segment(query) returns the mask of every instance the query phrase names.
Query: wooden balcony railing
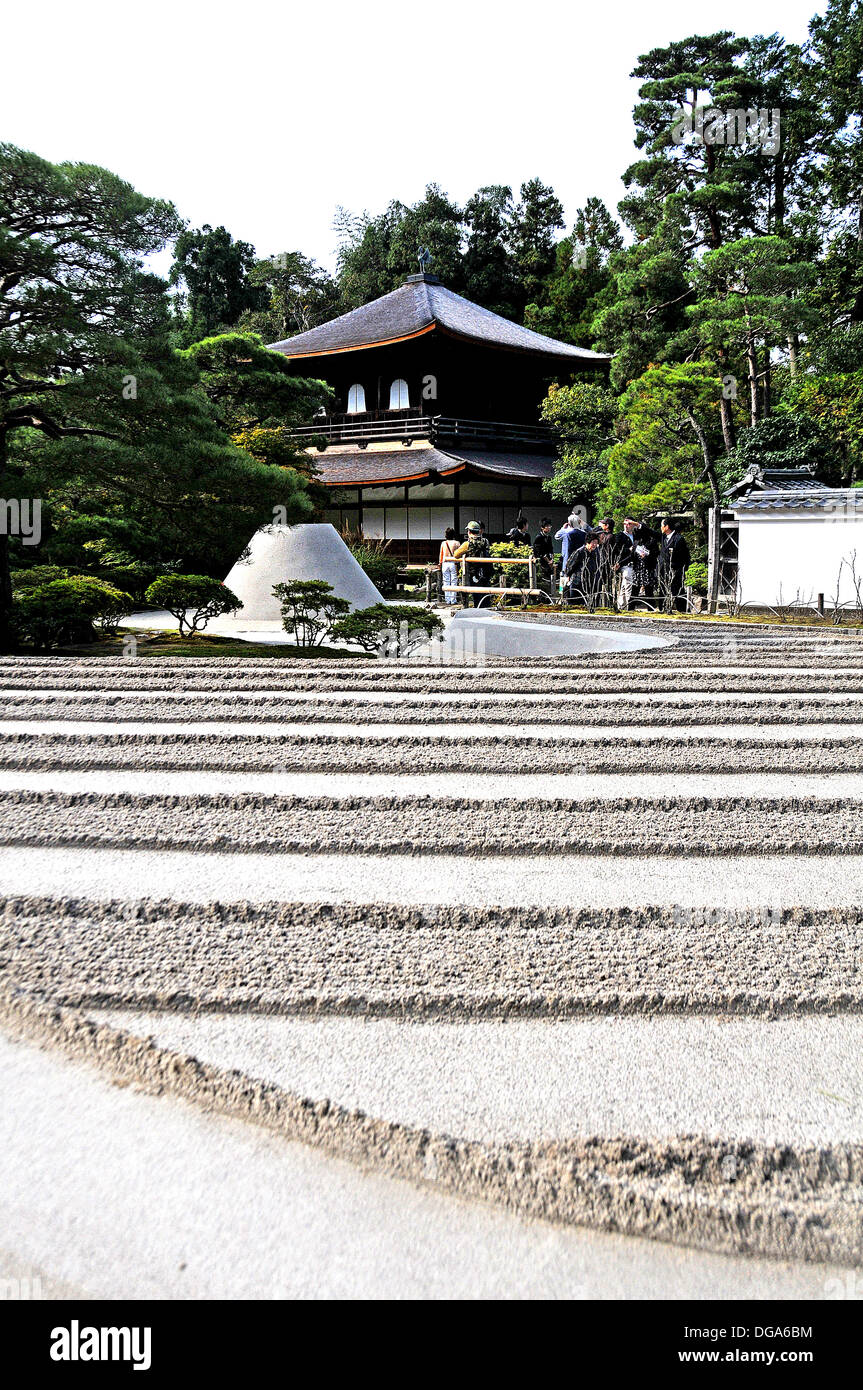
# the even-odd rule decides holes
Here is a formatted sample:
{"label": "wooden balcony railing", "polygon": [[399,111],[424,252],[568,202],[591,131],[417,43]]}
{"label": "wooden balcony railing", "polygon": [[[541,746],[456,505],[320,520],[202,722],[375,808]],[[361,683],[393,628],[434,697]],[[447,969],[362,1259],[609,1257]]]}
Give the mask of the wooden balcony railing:
{"label": "wooden balcony railing", "polygon": [[418,439],[427,439],[443,447],[461,444],[465,447],[516,449],[538,448],[548,452],[553,446],[553,434],[547,426],[500,421],[480,420],[438,416],[427,416],[412,412],[378,412],[348,417],[330,416],[318,422],[297,428],[294,433],[298,439],[318,444],[320,450],[334,444],[355,444],[362,448],[372,442],[397,441],[408,443]]}

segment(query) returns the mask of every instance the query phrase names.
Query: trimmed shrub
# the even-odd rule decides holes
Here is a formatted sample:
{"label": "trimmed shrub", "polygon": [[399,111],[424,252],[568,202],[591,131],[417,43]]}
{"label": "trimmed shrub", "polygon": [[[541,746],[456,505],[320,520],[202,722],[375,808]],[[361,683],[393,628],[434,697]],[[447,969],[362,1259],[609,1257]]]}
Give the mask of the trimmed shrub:
{"label": "trimmed shrub", "polygon": [[53,581],[40,587],[20,589],[14,599],[14,618],[19,634],[40,649],[92,639],[94,623],[105,633],[115,633],[118,623],[135,607],[131,596],[98,579],[80,576]]}
{"label": "trimmed shrub", "polygon": [[298,647],[318,647],[336,622],[349,613],[351,605],[348,601],[336,596],[331,585],[324,581],[291,581],[273,585],[273,594],[280,601],[283,626],[286,632],[294,637]]}
{"label": "trimmed shrub", "polygon": [[147,587],[145,597],[147,602],[155,607],[167,609],[178,621],[180,635],[193,636],[204,628],[212,618],[238,611],[243,605],[241,600],[222,582],[208,576],[194,575],[162,575]]}
{"label": "trimmed shrub", "polygon": [[407,655],[427,638],[441,637],[444,629],[443,620],[428,607],[409,604],[397,605],[377,604],[369,608],[355,611],[333,623],[332,636],[337,640],[357,644],[367,651],[377,651],[380,655],[399,657]]}
{"label": "trimmed shrub", "polygon": [[[494,572],[494,579],[496,583],[509,587],[526,587],[529,580],[529,570],[526,563],[524,567],[509,564],[495,567]],[[510,542],[503,542],[490,545],[491,556],[511,559],[530,558],[531,548],[525,545],[520,545]]]}
{"label": "trimmed shrub", "polygon": [[685,584],[695,590],[698,594],[706,595],[708,586],[708,568],[706,564],[694,562],[688,566],[685,575]]}
{"label": "trimmed shrub", "polygon": [[53,565],[35,565],[29,568],[12,571],[11,576],[13,591],[21,593],[25,590],[43,587],[53,582],[64,579],[69,578],[69,571],[65,568]]}

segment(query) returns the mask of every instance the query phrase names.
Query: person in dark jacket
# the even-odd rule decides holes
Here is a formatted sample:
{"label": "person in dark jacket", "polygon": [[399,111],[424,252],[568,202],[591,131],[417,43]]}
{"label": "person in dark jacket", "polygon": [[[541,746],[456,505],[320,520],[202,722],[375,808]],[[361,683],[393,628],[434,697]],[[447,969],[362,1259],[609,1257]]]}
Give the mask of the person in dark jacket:
{"label": "person in dark jacket", "polygon": [[686,602],[684,594],[686,569],[690,563],[690,553],[686,540],[678,530],[673,520],[666,518],[661,524],[662,538],[659,556],[657,575],[660,594],[670,599],[673,610],[685,611]]}
{"label": "person in dark jacket", "polygon": [[631,544],[626,534],[614,532],[611,518],[601,521],[597,532],[599,540],[599,556],[598,569],[600,584],[597,607],[614,607],[615,594],[620,582],[620,570],[631,554]]}
{"label": "person in dark jacket", "polygon": [[590,532],[583,546],[570,551],[565,568],[565,574],[569,582],[568,593],[571,600],[584,602],[591,609],[596,606],[601,583],[600,564],[600,552],[601,540],[598,532]]}
{"label": "person in dark jacket", "polygon": [[[491,587],[494,581],[494,566],[490,564],[486,566],[475,566],[481,578],[476,581]],[[488,543],[487,529],[484,522],[481,519],[478,523],[480,530],[480,538]]]}
{"label": "person in dark jacket", "polygon": [[516,523],[506,535],[506,541],[511,544],[530,547],[531,543],[531,539],[528,528],[528,520],[524,517],[519,517]]}
{"label": "person in dark jacket", "polygon": [[554,544],[551,532],[551,521],[547,518],[542,518],[540,530],[533,543],[533,554],[538,563],[538,574],[551,583],[554,577]]}

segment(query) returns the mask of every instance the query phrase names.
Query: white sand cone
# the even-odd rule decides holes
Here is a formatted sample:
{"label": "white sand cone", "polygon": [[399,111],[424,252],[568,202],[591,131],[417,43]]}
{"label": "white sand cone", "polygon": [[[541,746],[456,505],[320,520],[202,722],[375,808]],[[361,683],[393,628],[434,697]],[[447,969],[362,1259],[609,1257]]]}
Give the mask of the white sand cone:
{"label": "white sand cone", "polygon": [[[275,584],[296,580],[322,580],[330,584],[337,596],[348,600],[354,609],[362,609],[383,601],[381,594],[363,570],[333,526],[328,523],[308,523],[291,527],[273,525],[262,528],[252,538],[247,556],[235,563],[224,583],[242,600],[244,606],[231,621],[235,626],[248,629],[258,624],[281,625],[280,604],[271,591]],[[224,631],[229,624],[223,618],[217,626]]]}

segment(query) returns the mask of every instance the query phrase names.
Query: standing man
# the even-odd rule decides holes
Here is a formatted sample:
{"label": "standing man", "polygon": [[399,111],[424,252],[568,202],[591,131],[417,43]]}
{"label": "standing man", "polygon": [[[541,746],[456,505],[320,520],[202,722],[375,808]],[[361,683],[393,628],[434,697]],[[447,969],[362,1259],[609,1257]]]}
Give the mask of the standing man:
{"label": "standing man", "polygon": [[598,555],[598,572],[600,583],[598,607],[614,607],[621,565],[631,553],[631,545],[628,537],[621,533],[615,533],[613,519],[609,517],[598,521],[594,533],[599,538]]}
{"label": "standing man", "polygon": [[624,587],[624,576],[626,571],[632,569],[632,543],[626,531],[614,532],[613,521],[610,517],[602,523],[606,538],[603,543],[603,559],[608,581],[606,587],[609,598],[609,606],[626,607],[628,603],[628,594],[634,574],[630,574],[629,588],[626,603],[622,604],[620,600]]}
{"label": "standing man", "polygon": [[643,590],[644,598],[652,598],[654,594],[656,564],[659,550],[659,539],[645,524],[627,516],[624,522],[623,533],[629,541],[631,548],[630,555],[621,567],[621,608],[632,609],[635,605],[634,601]]}
{"label": "standing man", "polygon": [[550,584],[554,580],[554,545],[551,533],[551,521],[547,518],[543,518],[540,525],[540,530],[533,543],[533,554],[538,563],[538,569],[542,575]]}
{"label": "standing man", "polygon": [[[481,581],[483,585],[491,586],[494,576],[494,566],[490,564],[486,566],[480,565],[476,567],[481,577]],[[486,523],[479,519],[480,537],[488,543]]]}
{"label": "standing man", "polygon": [[[479,522],[471,521],[466,528],[466,540],[455,550],[454,557],[457,561],[464,556],[473,557],[490,557],[489,542],[482,536]],[[478,564],[470,563],[465,566],[465,584],[473,588],[483,587],[485,566]],[[476,593],[467,597],[466,606],[470,606],[470,597],[472,597],[474,606],[478,608],[485,594]]]}
{"label": "standing man", "polygon": [[684,594],[685,584],[685,573],[690,561],[690,553],[686,540],[677,529],[676,524],[671,518],[665,518],[661,524],[662,538],[658,568],[659,592],[670,599],[672,611],[685,611],[686,603]]}

